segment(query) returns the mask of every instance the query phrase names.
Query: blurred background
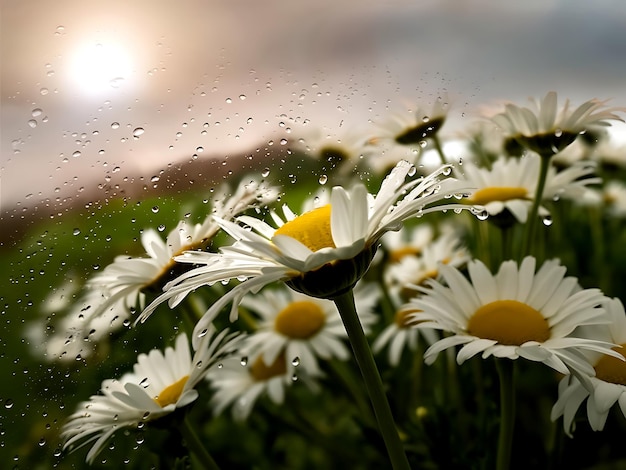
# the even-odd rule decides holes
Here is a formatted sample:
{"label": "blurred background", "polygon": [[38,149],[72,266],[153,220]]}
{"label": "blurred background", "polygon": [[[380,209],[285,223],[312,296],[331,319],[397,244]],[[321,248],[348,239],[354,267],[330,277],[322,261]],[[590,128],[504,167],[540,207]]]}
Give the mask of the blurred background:
{"label": "blurred background", "polygon": [[[382,118],[395,106],[429,105],[446,92],[451,104],[449,132],[466,118],[491,108],[500,110],[504,100],[525,104],[527,97],[542,97],[550,89],[577,105],[591,98],[608,99],[613,106],[626,106],[626,9],[621,0],[535,0],[508,2],[491,0],[299,1],[268,0],[86,1],[3,0],[0,4],[1,63],[0,212],[2,261],[0,295],[4,320],[0,351],[3,378],[0,382],[0,448],[18,467],[28,453],[51,454],[42,435],[52,426],[48,407],[37,400],[50,383],[65,375],[52,375],[34,352],[26,320],[40,315],[41,304],[74,264],[95,266],[116,254],[115,236],[104,251],[97,241],[107,238],[115,221],[76,219],[77,210],[97,207],[120,197],[138,206],[132,217],[134,234],[146,224],[158,224],[173,212],[148,210],[150,198],[191,186],[206,190],[239,169],[264,169],[266,158],[284,158],[291,139],[308,126],[333,132],[343,127],[362,127]],[[59,247],[51,241],[73,233],[74,238]],[[30,438],[33,447],[21,444]]]}

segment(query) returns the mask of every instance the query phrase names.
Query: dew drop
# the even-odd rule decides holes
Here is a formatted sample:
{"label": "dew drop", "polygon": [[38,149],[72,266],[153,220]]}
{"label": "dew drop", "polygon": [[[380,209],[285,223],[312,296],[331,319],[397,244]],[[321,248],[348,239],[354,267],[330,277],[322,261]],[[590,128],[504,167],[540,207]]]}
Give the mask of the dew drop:
{"label": "dew drop", "polygon": [[146,376],[146,378],[142,379],[139,384],[141,386],[144,388],[147,388],[150,384],[149,380]]}
{"label": "dew drop", "polygon": [[248,97],[247,96],[243,94],[240,94],[239,97],[239,99],[243,101],[244,100]]}
{"label": "dew drop", "polygon": [[327,183],[328,179],[327,175],[323,174],[325,175],[321,175],[318,180],[319,184],[324,185]]}
{"label": "dew drop", "polygon": [[4,405],[6,409],[10,409],[12,408],[14,404],[13,400],[9,399],[7,399]]}
{"label": "dew drop", "polygon": [[157,228],[159,232],[163,232],[165,230],[166,226],[164,224],[160,224]]}
{"label": "dew drop", "polygon": [[37,122],[35,119],[31,119],[30,121],[29,119],[27,123],[30,128],[36,128],[38,123]]}
{"label": "dew drop", "polygon": [[153,206],[152,208],[152,212],[154,213],[158,213],[159,211],[159,206]]}
{"label": "dew drop", "polygon": [[451,174],[452,170],[452,168],[451,167],[447,167],[442,170],[442,174],[445,176],[449,176]]}
{"label": "dew drop", "polygon": [[553,224],[553,220],[551,216],[549,215],[542,217],[542,223],[546,226],[550,226]]}
{"label": "dew drop", "polygon": [[40,89],[40,94],[45,96],[45,94],[46,96],[49,92],[48,88],[43,87],[43,88]]}
{"label": "dew drop", "polygon": [[121,125],[117,122],[113,122],[110,127],[113,129],[118,129],[120,126]]}
{"label": "dew drop", "polygon": [[77,158],[81,156],[81,152],[77,150],[73,152],[72,157]]}
{"label": "dew drop", "polygon": [[72,233],[74,234],[72,235],[76,235],[75,236],[80,234],[81,232],[79,228],[74,228]]}
{"label": "dew drop", "polygon": [[248,358],[249,357],[245,356],[241,358],[240,363],[242,366],[246,366],[248,363]]}
{"label": "dew drop", "polygon": [[270,172],[270,169],[266,167],[266,169],[265,167],[261,173],[262,177],[265,177],[269,176]]}
{"label": "dew drop", "polygon": [[300,364],[300,358],[298,357],[296,357],[292,359],[291,364],[295,367],[299,366]]}
{"label": "dew drop", "polygon": [[427,142],[424,140],[420,140],[418,144],[421,148],[425,148],[427,146]]}
{"label": "dew drop", "polygon": [[143,134],[144,134],[145,131],[144,128],[138,127],[133,130],[133,137],[137,138]]}

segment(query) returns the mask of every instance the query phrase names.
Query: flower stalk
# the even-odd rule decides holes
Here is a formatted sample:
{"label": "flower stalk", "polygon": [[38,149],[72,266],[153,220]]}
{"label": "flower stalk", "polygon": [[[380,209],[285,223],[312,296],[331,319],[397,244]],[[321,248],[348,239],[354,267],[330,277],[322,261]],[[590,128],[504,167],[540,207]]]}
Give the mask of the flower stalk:
{"label": "flower stalk", "polygon": [[496,365],[499,377],[500,385],[500,428],[499,433],[496,470],[508,470],[510,466],[515,420],[515,371],[514,364],[511,360],[505,359],[496,360]]}
{"label": "flower stalk", "polygon": [[345,327],[358,365],[374,410],[380,431],[382,435],[391,463],[394,470],[409,470],[410,467],[399,436],[383,386],[382,381],[357,313],[352,289],[333,299],[337,307]]}

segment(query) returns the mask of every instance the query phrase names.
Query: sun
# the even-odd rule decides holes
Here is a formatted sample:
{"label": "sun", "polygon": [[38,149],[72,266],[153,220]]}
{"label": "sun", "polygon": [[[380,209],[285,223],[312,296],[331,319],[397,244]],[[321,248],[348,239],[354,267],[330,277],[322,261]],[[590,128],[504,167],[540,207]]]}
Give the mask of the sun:
{"label": "sun", "polygon": [[79,90],[86,94],[97,95],[109,92],[115,89],[127,87],[132,77],[133,70],[132,61],[128,49],[119,44],[104,41],[83,44],[75,49],[71,56],[69,70],[69,77]]}

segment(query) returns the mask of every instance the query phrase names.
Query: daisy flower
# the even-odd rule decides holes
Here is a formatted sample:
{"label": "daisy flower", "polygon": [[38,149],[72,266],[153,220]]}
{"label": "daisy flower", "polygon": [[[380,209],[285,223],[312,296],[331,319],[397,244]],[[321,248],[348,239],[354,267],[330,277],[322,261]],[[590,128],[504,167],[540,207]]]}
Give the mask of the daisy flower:
{"label": "daisy flower", "polygon": [[212,369],[206,376],[214,392],[210,402],[215,415],[222,413],[228,406],[232,405],[232,417],[238,421],[244,421],[249,415],[256,402],[261,396],[266,395],[276,404],[283,404],[286,388],[291,386],[294,381],[295,366],[287,358],[283,350],[268,366],[259,355],[253,362],[231,357],[221,362],[221,367]]}
{"label": "daisy flower", "polygon": [[439,275],[439,267],[441,263],[456,267],[460,267],[469,261],[469,255],[460,238],[453,232],[449,232],[440,236],[435,240],[425,246],[418,256],[404,256],[398,262],[390,264],[386,270],[386,280],[391,289],[399,291],[405,297],[409,298],[416,293],[416,286],[422,285],[429,279],[437,279]]}
{"label": "daisy flower", "polygon": [[602,191],[603,195],[603,199],[606,205],[608,214],[614,217],[621,218],[626,217],[626,185],[622,181],[612,180],[605,184]]}
{"label": "daisy flower", "polygon": [[125,374],[120,380],[103,380],[100,394],[91,396],[89,400],[81,403],[75,413],[71,415],[63,427],[61,437],[65,440],[64,449],[75,450],[88,444],[94,443],[86,457],[87,463],[92,463],[114,432],[127,427],[136,427],[141,423],[147,422],[160,418],[188,405],[197,399],[198,393],[195,388],[204,378],[209,368],[235,349],[243,337],[224,330],[215,336],[212,330],[201,339],[193,357],[190,352],[188,338],[184,333],[176,338],[174,347],[167,347],[164,352],[155,349],[148,354],[139,354],[132,373]]}
{"label": "daisy flower", "polygon": [[387,252],[389,263],[396,263],[406,256],[416,256],[420,255],[425,247],[432,242],[435,236],[435,231],[432,225],[427,223],[420,223],[419,225],[399,231],[393,231],[386,234],[381,239],[382,248]]}
{"label": "daisy flower", "polygon": [[[502,214],[506,210],[512,214],[518,222],[525,223],[532,205],[539,177],[541,158],[536,154],[529,154],[520,158],[512,158],[500,157],[494,162],[491,169],[481,168],[470,161],[463,165],[464,174],[462,178],[468,186],[476,188],[466,200],[468,203],[484,207],[490,216],[496,216]],[[587,185],[601,182],[601,178],[589,177],[595,169],[590,162],[579,162],[557,173],[555,168],[551,166],[548,171],[543,192],[543,200],[554,200],[560,198],[579,198],[588,190]],[[540,210],[541,215],[545,216],[549,214],[543,206]]]}
{"label": "daisy flower", "polygon": [[[594,373],[587,376],[572,375],[564,377],[559,384],[558,399],[552,409],[551,416],[553,421],[563,416],[563,424],[566,433],[571,436],[575,415],[586,398],[587,402],[586,410],[589,423],[593,431],[600,431],[604,428],[610,409],[617,403],[623,415],[626,416],[626,363],[623,357],[619,358],[592,352],[585,352],[594,368]],[[610,325],[599,326],[588,332],[590,337],[600,338],[604,340],[618,345],[614,350],[621,356],[626,346],[626,315],[623,305],[619,299],[615,298],[607,301],[605,305],[611,321]]]}
{"label": "daisy flower", "polygon": [[232,302],[230,321],[237,319],[237,307],[245,294],[258,291],[270,283],[282,281],[295,290],[314,297],[333,299],[349,292],[368,268],[377,248],[380,237],[389,230],[398,230],[406,219],[457,205],[434,205],[465,190],[455,179],[442,179],[441,175],[449,173],[450,167],[446,166],[426,177],[405,182],[406,177],[416,170],[407,162],[400,162],[384,180],[377,195],[368,194],[364,185],[356,184],[350,191],[338,186],[333,188],[329,203],[297,217],[285,204],[283,208],[284,219],[274,212],[270,214],[277,228],[260,219],[242,215],[232,222],[217,218],[217,223],[236,240],[232,246],[220,247],[220,253],[187,252],[175,260],[200,265],[167,284],[165,293],[144,310],[137,321],[145,321],[157,305],[168,299],[173,308],[189,293],[199,287],[238,278],[240,282],[212,305],[196,325],[195,336],[201,333],[225,305]]}
{"label": "daisy flower", "polygon": [[[301,369],[313,377],[321,374],[317,359],[329,360],[335,358],[346,361],[350,356],[346,343],[347,335],[340,316],[334,303],[330,300],[314,298],[285,288],[264,291],[256,295],[248,296],[242,300],[240,305],[260,315],[260,319],[255,332],[249,336],[244,352],[253,359],[260,355],[266,366],[272,365],[280,354],[285,354],[287,358],[298,361]],[[361,323],[366,331],[377,319],[373,311],[379,297],[379,291],[372,286],[359,284],[355,290],[356,307]]]}
{"label": "daisy flower", "polygon": [[462,344],[457,356],[459,364],[481,352],[483,359],[492,356],[513,359],[523,358],[533,361],[540,362],[566,375],[573,369],[583,373],[592,373],[594,368],[581,356],[581,351],[588,350],[615,355],[609,343],[577,336],[573,333],[577,326],[603,324],[608,321],[605,310],[600,306],[605,298],[598,289],[579,289],[575,277],[565,277],[566,269],[555,260],[546,262],[535,272],[536,259],[528,256],[518,265],[513,261],[504,261],[494,276],[480,260],[468,262],[469,280],[464,277],[459,270],[451,266],[441,265],[440,272],[447,286],[435,281],[429,281],[429,287],[419,287],[423,294],[405,305],[407,309],[420,312],[415,314],[416,327],[429,327],[452,333],[431,346],[425,353],[425,363],[432,364],[440,351]]}
{"label": "daisy flower", "polygon": [[51,340],[49,353],[53,357],[75,356],[80,351],[85,356],[94,348],[84,344],[86,339],[97,341],[115,330],[129,318],[130,310],[144,307],[146,292],[154,290],[160,291],[160,287],[167,279],[180,271],[180,265],[176,265],[174,258],[186,251],[198,249],[206,245],[221,229],[212,217],[217,217],[226,220],[256,205],[265,205],[277,197],[277,189],[252,181],[238,187],[234,195],[229,196],[224,187],[214,201],[212,214],[199,224],[191,224],[181,220],[164,241],[155,229],[146,229],[141,235],[141,242],[148,256],[140,257],[119,256],[101,272],[93,276],[87,281],[84,294],[61,327]]}
{"label": "daisy flower", "polygon": [[[378,353],[388,346],[388,360],[390,364],[395,367],[399,364],[403,351],[407,350],[416,351],[420,339],[420,335],[425,339],[428,345],[434,344],[439,338],[437,332],[433,329],[429,329],[425,328],[421,329],[414,328],[415,324],[414,314],[418,312],[408,309],[397,309],[394,315],[393,321],[386,326],[375,339],[372,345],[373,352]],[[394,293],[390,293],[391,297],[396,299],[395,305],[400,305],[400,301]]]}
{"label": "daisy flower", "polygon": [[589,129],[610,126],[610,121],[623,121],[615,112],[623,112],[624,108],[606,107],[606,102],[593,99],[586,102],[574,109],[570,108],[569,100],[559,109],[557,105],[557,92],[548,92],[541,101],[531,100],[531,107],[521,107],[511,103],[505,106],[505,111],[492,117],[492,121],[521,145],[542,155],[551,156],[561,151],[573,142],[582,133]]}
{"label": "daisy flower", "polygon": [[447,95],[436,99],[430,109],[423,107],[417,107],[417,109],[407,114],[394,113],[386,121],[379,124],[380,132],[378,136],[373,139],[376,141],[390,141],[396,144],[408,146],[418,145],[421,147],[426,139],[435,137],[446,121],[448,110],[448,102]]}
{"label": "daisy flower", "polygon": [[326,132],[319,128],[317,128],[302,135],[298,141],[298,145],[305,152],[312,157],[324,163],[324,168],[328,171],[333,171],[338,170],[340,174],[345,174],[353,170],[358,164],[368,140],[364,133],[356,130],[345,130],[341,129],[341,132]]}

